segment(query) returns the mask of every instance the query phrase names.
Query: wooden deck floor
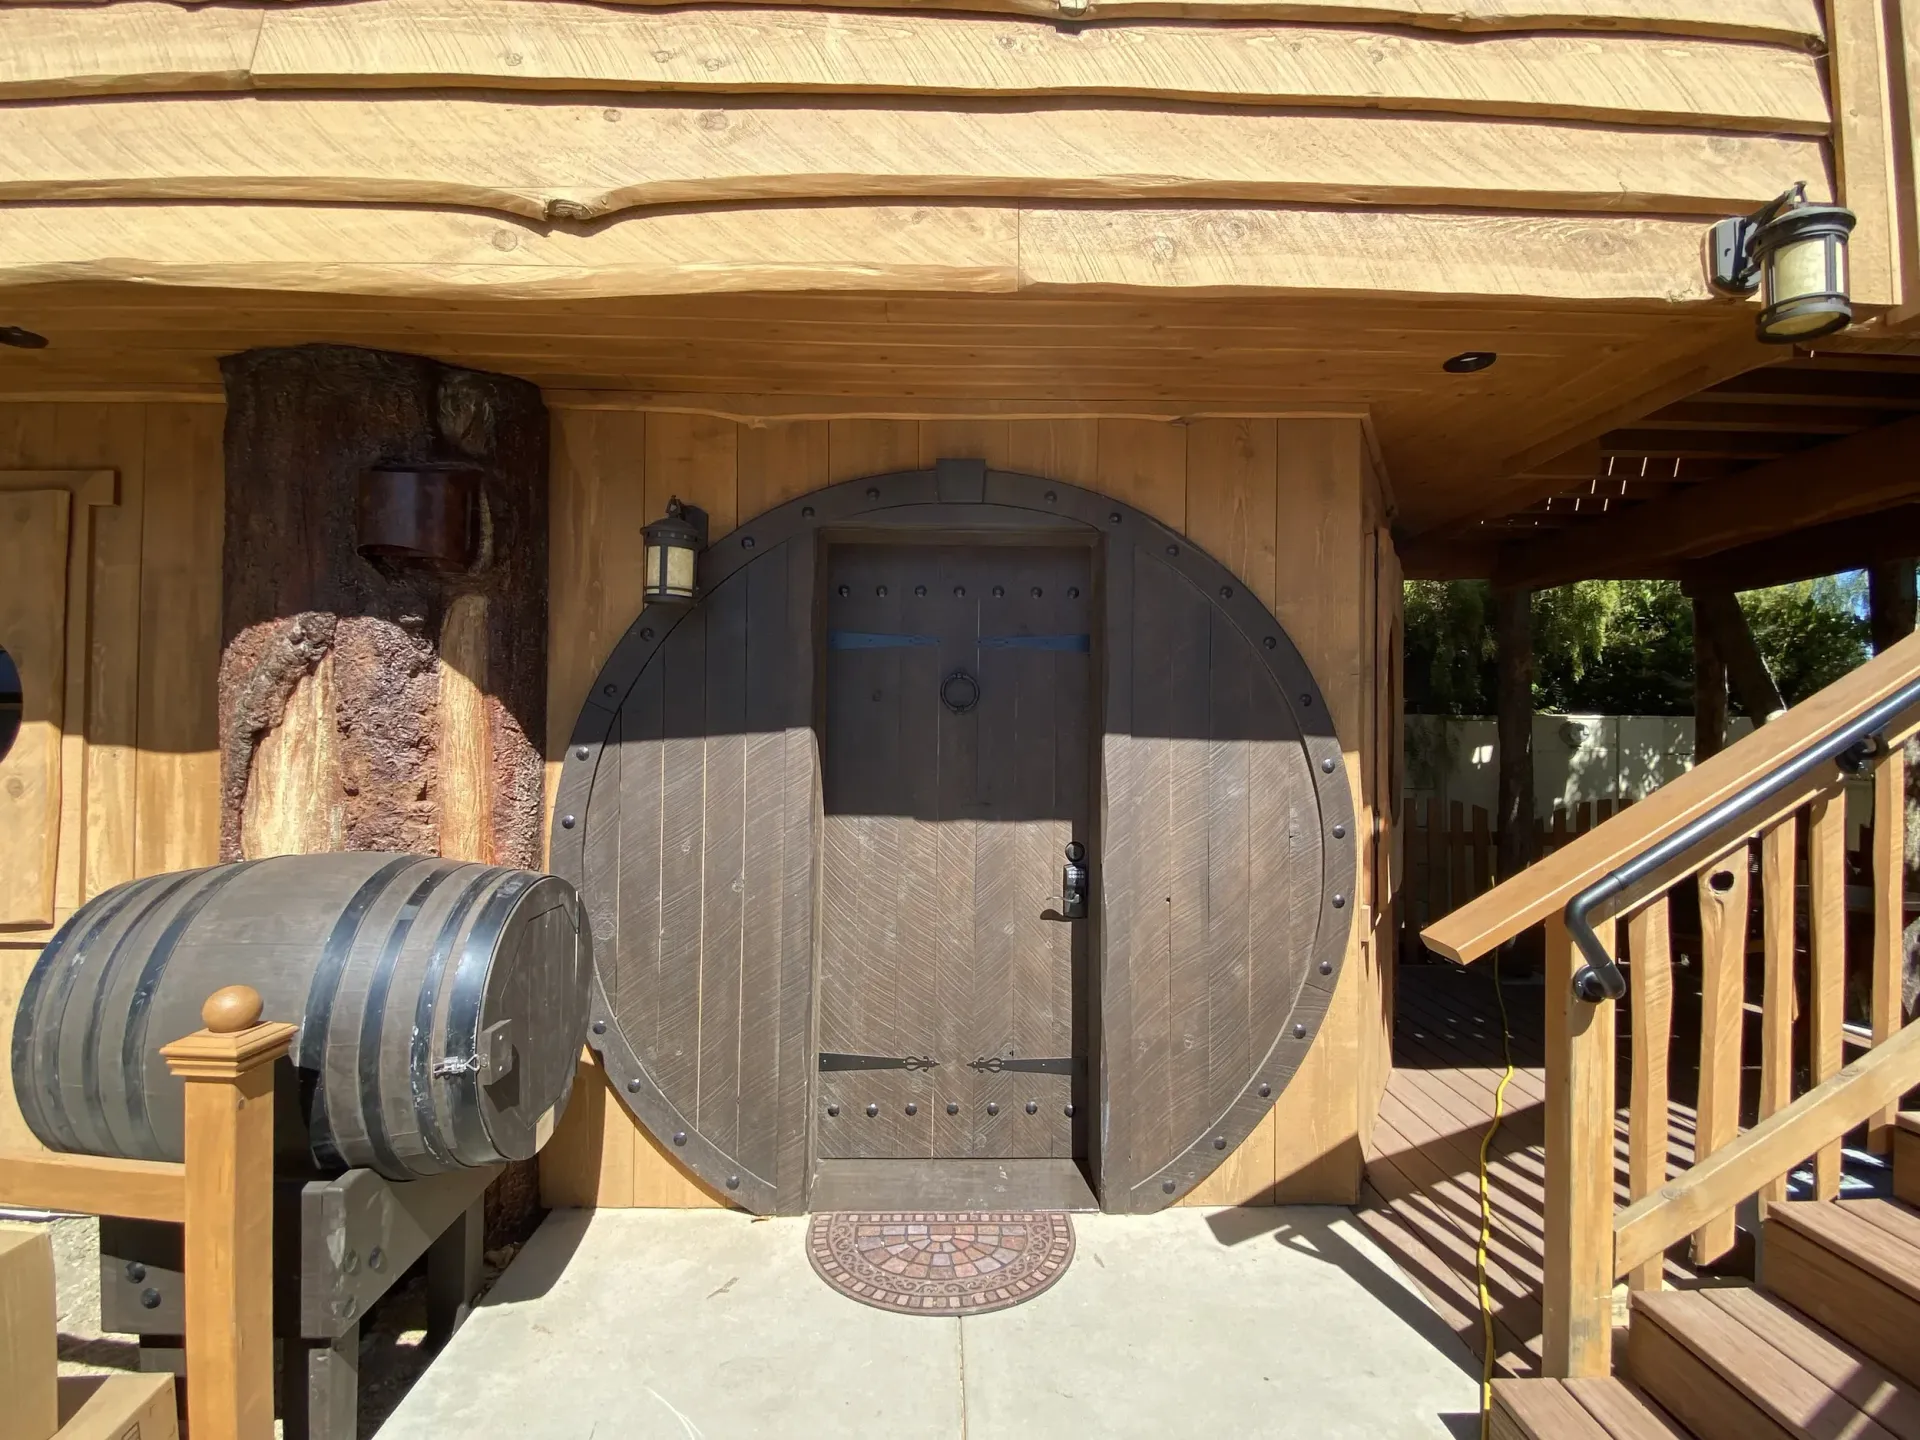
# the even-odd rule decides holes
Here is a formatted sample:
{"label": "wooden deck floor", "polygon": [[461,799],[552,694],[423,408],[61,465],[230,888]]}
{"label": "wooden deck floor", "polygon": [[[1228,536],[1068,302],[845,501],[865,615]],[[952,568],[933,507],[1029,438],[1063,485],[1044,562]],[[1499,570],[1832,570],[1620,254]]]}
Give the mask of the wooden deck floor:
{"label": "wooden deck floor", "polygon": [[[1503,1067],[1498,1001],[1486,971],[1439,965],[1406,965],[1399,972],[1393,1072],[1370,1148],[1361,1219],[1374,1239],[1393,1256],[1477,1357],[1485,1350],[1475,1283],[1475,1254],[1480,1222],[1477,1182],[1479,1150]],[[1504,986],[1516,1068],[1489,1167],[1493,1225],[1487,1277],[1493,1301],[1498,1371],[1516,1377],[1540,1372],[1540,1284],[1544,1254],[1544,1153],[1543,988],[1537,984]],[[1676,1102],[1669,1115],[1670,1152],[1676,1165],[1691,1163],[1693,1111]],[[1625,1202],[1626,1158],[1623,1111],[1617,1144],[1619,1194]],[[1670,1260],[1669,1283],[1687,1284],[1694,1272]]]}

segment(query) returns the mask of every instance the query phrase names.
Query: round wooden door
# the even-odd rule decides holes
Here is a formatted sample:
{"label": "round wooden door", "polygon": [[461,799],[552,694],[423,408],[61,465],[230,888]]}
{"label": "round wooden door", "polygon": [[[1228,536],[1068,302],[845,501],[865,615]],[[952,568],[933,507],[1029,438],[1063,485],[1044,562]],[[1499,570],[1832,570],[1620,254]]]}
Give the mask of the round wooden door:
{"label": "round wooden door", "polygon": [[[1012,544],[1087,554],[1086,706],[1061,712],[1091,763],[1084,822],[1058,822],[1087,848],[1088,914],[1078,925],[1087,993],[1079,1056],[1085,1082],[1048,1100],[1085,1096],[1096,1118],[1046,1140],[1084,1157],[1107,1210],[1152,1211],[1185,1195],[1252,1131],[1312,1045],[1347,948],[1358,840],[1342,751],[1316,683],[1270,612],[1224,568],[1142,512],[1073,486],[954,461],[822,489],[740,526],[701,556],[701,601],[679,614],[649,608],[633,623],[595,683],[568,748],[553,821],[553,867],[577,885],[593,931],[596,978],[591,1039],[623,1101],[666,1149],[715,1190],[754,1212],[802,1212],[818,1156],[861,1152],[859,1140],[826,1138],[846,1118],[833,1008],[821,999],[823,934],[842,922],[823,851],[843,803],[824,786],[833,632],[855,633],[832,622],[830,546],[852,542]],[[1026,1147],[980,1120],[932,1141],[936,1154]],[[995,1085],[929,1087],[936,1104],[1004,1104]],[[919,1144],[918,1131],[894,1122],[886,1153]],[[912,1056],[958,1067],[1000,1058],[957,1054]],[[896,887],[916,883],[909,867],[880,877]],[[1013,927],[1057,948],[1057,930]]]}

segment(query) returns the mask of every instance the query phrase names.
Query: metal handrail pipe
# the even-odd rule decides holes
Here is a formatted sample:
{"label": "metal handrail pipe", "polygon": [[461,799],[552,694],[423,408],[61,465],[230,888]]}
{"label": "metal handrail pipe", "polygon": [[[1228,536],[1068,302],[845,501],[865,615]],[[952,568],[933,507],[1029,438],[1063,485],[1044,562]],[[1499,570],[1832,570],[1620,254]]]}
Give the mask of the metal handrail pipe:
{"label": "metal handrail pipe", "polygon": [[1827,763],[1839,763],[1847,753],[1884,730],[1899,715],[1920,700],[1920,680],[1915,680],[1671,835],[1615,869],[1572,898],[1563,911],[1566,927],[1585,961],[1572,980],[1575,997],[1590,1004],[1621,999],[1627,992],[1626,978],[1597,935],[1588,917],[1594,907],[1617,895]]}

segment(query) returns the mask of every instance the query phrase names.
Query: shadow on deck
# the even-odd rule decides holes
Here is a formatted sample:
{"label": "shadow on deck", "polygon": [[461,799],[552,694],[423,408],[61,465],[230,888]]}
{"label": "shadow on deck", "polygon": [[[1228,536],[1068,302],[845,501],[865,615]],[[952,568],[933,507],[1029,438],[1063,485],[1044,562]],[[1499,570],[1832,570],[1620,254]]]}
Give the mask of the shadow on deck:
{"label": "shadow on deck", "polygon": [[[1406,963],[1398,973],[1392,1074],[1369,1150],[1359,1221],[1419,1286],[1444,1321],[1478,1358],[1486,1348],[1474,1274],[1480,1223],[1479,1155],[1503,1069],[1500,1004],[1488,968]],[[1516,1071],[1507,1092],[1504,1119],[1489,1153],[1489,1190],[1493,1221],[1486,1278],[1493,1305],[1497,1373],[1522,1377],[1541,1373],[1541,1280],[1545,1255],[1543,987],[1537,980],[1502,985]],[[1694,1120],[1691,1057],[1675,1056],[1669,1123],[1670,1163],[1677,1168],[1691,1164]],[[1622,1205],[1627,1193],[1625,1109],[1616,1130],[1616,1184]],[[1668,1284],[1683,1287],[1699,1283],[1695,1270],[1669,1257]]]}

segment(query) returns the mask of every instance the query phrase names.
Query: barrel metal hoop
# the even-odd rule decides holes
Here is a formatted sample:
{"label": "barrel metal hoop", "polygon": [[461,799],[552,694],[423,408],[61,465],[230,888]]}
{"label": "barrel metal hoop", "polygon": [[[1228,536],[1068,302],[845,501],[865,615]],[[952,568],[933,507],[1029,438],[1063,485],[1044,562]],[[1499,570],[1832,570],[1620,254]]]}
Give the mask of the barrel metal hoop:
{"label": "barrel metal hoop", "polygon": [[418,856],[402,855],[384,865],[359,886],[329,933],[321,960],[310,983],[304,1018],[296,1044],[294,1066],[305,1072],[303,1088],[310,1087],[309,1122],[310,1149],[315,1160],[324,1165],[345,1165],[335,1145],[325,1106],[324,1072],[327,1038],[337,989],[367,912],[402,870],[418,862]]}
{"label": "barrel metal hoop", "polygon": [[445,1137],[436,1115],[430,1079],[433,1022],[437,998],[452,947],[480,891],[510,871],[505,867],[488,867],[473,877],[461,893],[437,935],[434,952],[427,966],[418,995],[409,1048],[409,1076],[412,1098],[422,1144],[438,1163],[450,1169],[463,1164],[452,1152],[451,1142]]}
{"label": "barrel metal hoop", "polygon": [[[72,948],[63,967],[34,965],[19,1000],[12,1045],[12,1065],[17,1099],[32,1132],[55,1148],[79,1149],[80,1140],[67,1113],[60,1078],[59,1053],[71,997],[91,949],[111,922],[134,903],[160,888],[171,894],[188,876],[154,876],[131,885],[99,913]],[[51,975],[55,984],[45,1001],[52,1013],[44,1023],[34,1024],[42,987]],[[80,914],[77,910],[48,947],[48,956],[57,957]],[[124,932],[109,953],[108,969],[126,938]],[[42,1042],[52,1045],[52,1055],[45,1054]]]}
{"label": "barrel metal hoop", "polygon": [[[261,862],[241,862],[215,872],[188,898],[166,927],[141,972],[129,1004],[127,1026],[123,1036],[121,1059],[124,1095],[131,1129],[129,1158],[161,1159],[165,1158],[153,1129],[148,1091],[143,1082],[148,1053],[147,1039],[151,1001],[180,939],[212,898],[241,874]],[[99,1066],[88,1066],[89,1104],[98,1107]]]}
{"label": "barrel metal hoop", "polygon": [[[466,939],[463,961],[455,972],[447,1006],[447,1019],[442,1052],[443,1060],[464,1059],[478,1052],[480,1020],[491,959],[496,956],[504,929],[526,893],[544,877],[518,871],[490,899]],[[478,1068],[445,1076],[454,1131],[454,1152],[465,1165],[485,1163],[497,1155],[480,1109]]]}
{"label": "barrel metal hoop", "polygon": [[411,1172],[394,1149],[384,1114],[381,1063],[385,1015],[394,971],[410,931],[433,891],[464,866],[462,861],[445,861],[434,867],[414,889],[397,914],[368,986],[361,1019],[357,1063],[361,1117],[378,1172],[395,1179],[407,1178]]}
{"label": "barrel metal hoop", "polygon": [[459,932],[481,892],[511,872],[508,867],[487,867],[469,880],[440,929],[416,1002],[409,1052],[409,1076],[414,1108],[423,1145],[436,1160],[450,1169],[464,1164],[454,1152],[454,1146],[440,1126],[433,1101],[431,1052],[434,1016],[443,979]]}

